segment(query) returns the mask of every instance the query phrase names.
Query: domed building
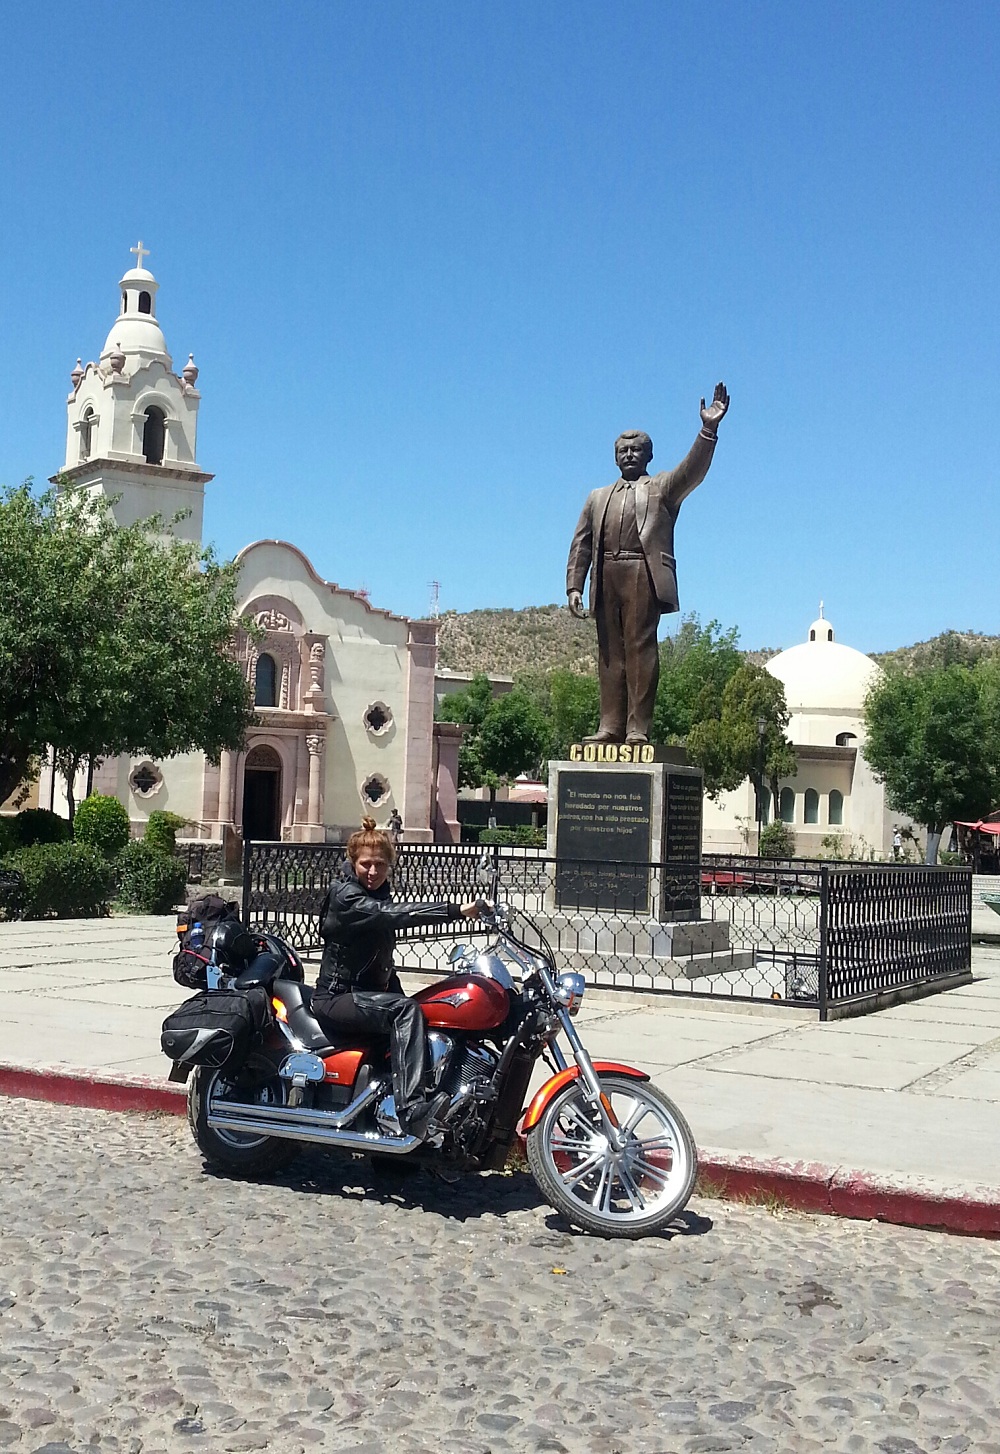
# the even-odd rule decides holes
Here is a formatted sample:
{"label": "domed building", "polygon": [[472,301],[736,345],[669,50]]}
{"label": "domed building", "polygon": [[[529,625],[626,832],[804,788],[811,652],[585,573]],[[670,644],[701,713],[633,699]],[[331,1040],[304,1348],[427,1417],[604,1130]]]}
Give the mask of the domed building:
{"label": "domed building", "polygon": [[[891,857],[894,827],[914,827],[910,819],[887,808],[884,786],[876,780],[861,752],[865,731],[863,705],[869,687],[882,676],[880,666],[864,653],[837,641],[833,625],[824,615],[821,602],[820,617],[811,624],[806,640],[768,660],[765,669],[782,682],[790,715],[788,735],[794,747],[798,765],[797,776],[779,784],[778,802],[772,803],[769,789],[764,794],[764,823],[777,816],[793,830],[798,857],[847,855]],[[706,851],[752,852],[756,839],[756,805],[752,783],[746,782],[736,791],[721,795],[717,802],[705,801],[704,844]]]}

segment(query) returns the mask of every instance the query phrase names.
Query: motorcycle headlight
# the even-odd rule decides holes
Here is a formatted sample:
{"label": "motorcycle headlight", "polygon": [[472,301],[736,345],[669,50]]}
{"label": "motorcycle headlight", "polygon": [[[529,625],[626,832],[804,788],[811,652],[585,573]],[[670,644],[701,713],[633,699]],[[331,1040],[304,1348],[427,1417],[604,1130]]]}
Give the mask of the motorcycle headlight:
{"label": "motorcycle headlight", "polygon": [[585,980],[583,975],[577,972],[565,972],[558,977],[555,985],[557,1002],[572,1015],[576,1014],[585,991]]}

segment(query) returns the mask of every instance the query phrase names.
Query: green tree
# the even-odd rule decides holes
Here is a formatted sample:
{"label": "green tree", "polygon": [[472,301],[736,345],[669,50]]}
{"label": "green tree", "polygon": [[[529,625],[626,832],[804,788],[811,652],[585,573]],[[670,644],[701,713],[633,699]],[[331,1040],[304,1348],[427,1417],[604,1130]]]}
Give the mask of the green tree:
{"label": "green tree", "polygon": [[995,715],[1000,696],[997,666],[985,661],[976,670],[957,664],[906,673],[890,673],[872,685],[865,702],[866,740],[862,750],[876,777],[885,784],[887,799],[893,810],[906,813],[927,829],[926,862],[936,864],[942,831],[951,821],[978,818],[988,812],[996,798],[1000,766]]}
{"label": "green tree", "polygon": [[549,702],[550,755],[557,759],[565,759],[570,745],[597,731],[600,715],[599,683],[596,678],[565,669],[552,671],[549,678]]}
{"label": "green tree", "polygon": [[460,786],[488,787],[492,807],[498,786],[525,771],[538,771],[549,742],[549,726],[542,712],[525,690],[517,687],[493,700],[488,676],[478,673],[466,689],[445,698],[438,710],[439,719],[462,723],[468,728],[460,750],[459,765]]}
{"label": "green tree", "polygon": [[34,757],[50,743],[70,784],[82,762],[127,753],[163,759],[185,751],[202,750],[214,761],[224,748],[239,748],[252,717],[252,704],[244,675],[231,653],[237,602],[236,568],[218,563],[211,551],[165,536],[157,519],[120,529],[107,501],[70,491],[34,495],[28,484],[0,493],[0,735],[0,801],[16,787]]}
{"label": "green tree", "polygon": [[737,645],[739,633],[735,627],[724,630],[715,619],[703,628],[696,614],[684,618],[678,631],[660,643],[660,674],[653,720],[653,741],[664,742],[686,738],[696,723],[720,715],[723,693],[727,683],[743,664],[743,657]]}
{"label": "green tree", "polygon": [[687,746],[690,759],[704,769],[706,790],[713,798],[722,791],[737,789],[749,776],[758,797],[769,784],[773,801],[777,803],[780,780],[796,775],[797,765],[794,750],[786,735],[789,719],[783,684],[760,665],[744,662],[728,680],[722,692],[718,715],[694,723],[688,737]]}

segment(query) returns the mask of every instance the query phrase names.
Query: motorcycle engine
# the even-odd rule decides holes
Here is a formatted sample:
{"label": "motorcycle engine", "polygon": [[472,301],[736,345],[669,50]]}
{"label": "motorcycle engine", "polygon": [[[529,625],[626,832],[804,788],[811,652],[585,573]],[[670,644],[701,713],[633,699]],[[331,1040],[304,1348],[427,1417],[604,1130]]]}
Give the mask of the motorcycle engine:
{"label": "motorcycle engine", "polygon": [[485,1125],[489,1112],[488,1108],[497,1096],[493,1080],[499,1056],[486,1046],[455,1046],[454,1059],[443,1086],[451,1096],[451,1103],[440,1118],[448,1127],[460,1149],[470,1148]]}

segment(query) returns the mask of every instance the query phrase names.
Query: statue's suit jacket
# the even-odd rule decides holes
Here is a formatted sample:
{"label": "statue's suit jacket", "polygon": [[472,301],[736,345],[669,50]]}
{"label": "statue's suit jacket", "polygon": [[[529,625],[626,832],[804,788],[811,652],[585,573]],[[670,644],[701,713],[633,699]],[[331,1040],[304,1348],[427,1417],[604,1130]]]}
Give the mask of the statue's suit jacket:
{"label": "statue's suit jacket", "polygon": [[[686,458],[672,471],[651,476],[643,475],[635,483],[636,518],[641,545],[662,613],[679,610],[673,537],[674,525],[681,503],[705,478],[713,457],[715,439],[702,431]],[[589,493],[571,544],[567,569],[567,591],[582,591],[588,571],[590,575],[590,611],[596,613],[599,595],[602,561],[602,543],[604,519],[618,481]]]}

